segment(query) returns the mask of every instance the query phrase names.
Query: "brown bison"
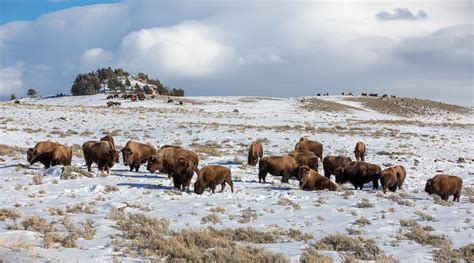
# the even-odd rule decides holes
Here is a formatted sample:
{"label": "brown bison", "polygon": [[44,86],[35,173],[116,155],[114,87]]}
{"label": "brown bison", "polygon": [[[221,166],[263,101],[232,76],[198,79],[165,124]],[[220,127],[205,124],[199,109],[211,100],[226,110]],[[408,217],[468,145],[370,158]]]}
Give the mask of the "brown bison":
{"label": "brown bison", "polygon": [[288,155],[294,158],[299,166],[304,165],[308,166],[312,169],[316,171],[318,170],[318,164],[319,160],[318,158],[313,152],[304,150],[297,150],[290,152]]}
{"label": "brown bison", "polygon": [[106,141],[110,143],[113,149],[114,147],[115,149],[115,143],[113,137],[109,135],[107,135],[103,137],[99,140],[102,141]]}
{"label": "brown bison", "polygon": [[194,172],[199,175],[199,171],[192,161],[189,160],[180,156],[176,161],[176,162],[173,168],[173,173],[172,175],[173,179],[174,187],[180,190],[185,191],[185,190],[189,191],[189,188]]}
{"label": "brown bison", "polygon": [[157,170],[164,173],[167,173],[169,178],[171,177],[173,172],[173,168],[178,158],[182,157],[192,162],[194,166],[198,167],[199,160],[198,155],[194,152],[176,146],[166,145],[161,147],[157,154],[149,157],[147,168],[149,172],[153,173]]}
{"label": "brown bison", "polygon": [[397,186],[400,190],[402,186],[406,176],[406,170],[403,166],[399,165],[397,165],[383,170],[382,174],[380,178],[380,182],[384,193],[386,193],[387,187],[391,192],[396,192]]}
{"label": "brown bison", "polygon": [[112,168],[116,161],[119,157],[120,152],[113,147],[110,142],[106,141],[86,141],[82,146],[85,161],[89,172],[91,172],[91,165],[95,162],[98,166],[98,171],[104,171],[109,172],[110,168]]}
{"label": "brown bison", "polygon": [[29,148],[27,151],[27,160],[31,165],[37,162],[42,163],[47,169],[51,166],[60,165],[70,165],[72,158],[72,149],[61,144],[56,143],[47,141],[43,141],[36,144],[34,148]]}
{"label": "brown bison", "polygon": [[194,184],[194,192],[198,194],[202,194],[206,188],[210,188],[213,194],[215,191],[216,185],[221,184],[221,192],[223,192],[226,182],[231,188],[231,192],[233,192],[233,184],[231,174],[231,170],[226,167],[218,165],[211,165],[203,167],[199,172],[197,180]]}
{"label": "brown bison", "polygon": [[462,180],[459,176],[454,176],[441,174],[427,180],[425,187],[425,192],[431,194],[435,194],[441,197],[442,200],[448,201],[450,195],[454,195],[453,201],[459,202],[461,192],[462,188]]}
{"label": "brown bison", "polygon": [[124,166],[130,166],[130,170],[131,172],[134,168],[136,172],[138,172],[140,165],[148,161],[149,157],[155,155],[156,151],[155,147],[150,144],[145,144],[134,141],[128,141],[125,147],[121,151],[123,156]]}
{"label": "brown bison", "polygon": [[344,166],[352,161],[350,157],[342,156],[331,156],[327,155],[329,156],[325,156],[322,162],[323,162],[324,174],[325,177],[330,178],[334,173],[337,168],[342,167],[346,167]]}
{"label": "brown bison", "polygon": [[298,165],[296,161],[293,157],[289,156],[272,156],[268,157],[264,157],[260,159],[259,164],[259,173],[258,175],[260,184],[262,180],[266,184],[266,178],[267,172],[274,176],[282,176],[281,182],[288,183],[288,179],[292,176],[298,177]]}
{"label": "brown bison", "polygon": [[295,146],[295,150],[304,150],[313,152],[318,158],[322,159],[323,147],[323,146],[320,142],[314,141],[312,141],[304,137],[301,137],[299,141]]}
{"label": "brown bison", "polygon": [[327,189],[331,191],[336,191],[337,187],[330,179],[321,175],[316,171],[310,168],[309,166],[303,165],[298,168],[298,170],[300,181],[300,188],[307,191],[318,190],[322,190]]}
{"label": "brown bison", "polygon": [[258,162],[259,158],[262,158],[263,156],[263,147],[261,143],[256,141],[255,141],[251,143],[248,154],[248,165],[250,165],[255,166]]}
{"label": "brown bison", "polygon": [[364,183],[372,182],[373,186],[373,190],[378,188],[378,182],[382,172],[380,166],[360,161],[353,161],[348,163],[344,168],[340,167],[335,170],[336,180],[337,183],[342,184],[348,181],[354,185],[355,189],[360,188],[362,191]]}
{"label": "brown bison", "polygon": [[365,157],[366,147],[364,143],[359,141],[358,143],[357,141],[354,152],[356,160],[359,161],[365,161]]}

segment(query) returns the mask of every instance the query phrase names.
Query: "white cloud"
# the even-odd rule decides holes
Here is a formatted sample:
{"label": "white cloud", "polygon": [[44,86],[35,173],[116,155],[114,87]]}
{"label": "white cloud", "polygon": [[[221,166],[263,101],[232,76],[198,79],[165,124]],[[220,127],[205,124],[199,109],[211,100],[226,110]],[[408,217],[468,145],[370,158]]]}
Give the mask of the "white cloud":
{"label": "white cloud", "polygon": [[91,48],[93,49],[88,49],[84,51],[81,57],[82,63],[84,67],[85,68],[89,70],[96,69],[99,67],[103,67],[105,65],[109,65],[113,60],[114,56],[113,52],[105,50],[101,48]]}
{"label": "white cloud", "polygon": [[23,83],[21,79],[22,75],[22,73],[20,69],[16,67],[7,67],[5,68],[0,68],[0,96],[6,96],[17,92],[19,88],[23,85]]}

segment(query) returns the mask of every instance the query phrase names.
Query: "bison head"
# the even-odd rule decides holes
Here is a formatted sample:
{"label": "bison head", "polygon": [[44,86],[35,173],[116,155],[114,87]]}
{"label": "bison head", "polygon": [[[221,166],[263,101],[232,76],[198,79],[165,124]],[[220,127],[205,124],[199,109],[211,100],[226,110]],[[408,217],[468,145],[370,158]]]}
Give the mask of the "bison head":
{"label": "bison head", "polygon": [[32,164],[33,158],[36,153],[36,149],[34,148],[29,148],[27,151],[27,161],[31,164]]}
{"label": "bison head", "polygon": [[107,163],[106,165],[111,168],[114,164],[119,162],[119,158],[120,152],[118,150],[114,149],[110,149],[108,153],[107,154]]}
{"label": "bison head", "polygon": [[307,165],[303,165],[298,168],[298,172],[296,177],[297,177],[300,186],[306,182],[310,171],[311,170],[310,167],[306,166]]}
{"label": "bison head", "polygon": [[194,192],[197,194],[202,194],[204,192],[204,188],[200,181],[198,179],[194,184]]}
{"label": "bison head", "polygon": [[133,151],[128,147],[126,147],[121,150],[123,157],[123,161],[125,166],[130,165],[133,163]]}
{"label": "bison head", "polygon": [[427,192],[429,194],[433,194],[435,191],[433,187],[433,179],[428,179],[426,184],[425,187],[425,192]]}
{"label": "bison head", "polygon": [[163,170],[163,158],[155,156],[151,156],[148,158],[147,169],[148,171],[152,173],[153,173],[158,170]]}
{"label": "bison head", "polygon": [[346,182],[347,180],[344,175],[344,168],[340,167],[339,167],[337,168],[336,168],[334,172],[336,179],[336,183],[341,184]]}

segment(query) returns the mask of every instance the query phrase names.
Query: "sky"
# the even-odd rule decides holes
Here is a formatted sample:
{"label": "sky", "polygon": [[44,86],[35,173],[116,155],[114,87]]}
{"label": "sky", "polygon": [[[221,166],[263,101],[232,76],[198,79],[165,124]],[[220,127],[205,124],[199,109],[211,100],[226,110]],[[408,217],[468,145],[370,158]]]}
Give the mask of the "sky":
{"label": "sky", "polygon": [[433,99],[472,106],[474,88],[474,2],[469,0],[378,1],[236,1],[232,0],[166,1],[138,0],[128,1],[27,1],[0,0],[0,96],[6,97],[13,93],[23,97],[29,88],[35,88],[41,96],[60,92],[69,93],[74,77],[79,73],[92,71],[100,67],[120,67],[132,73],[144,72],[170,87],[184,89],[187,95],[224,95],[307,96],[319,93],[339,94],[344,91],[358,94],[364,92]]}

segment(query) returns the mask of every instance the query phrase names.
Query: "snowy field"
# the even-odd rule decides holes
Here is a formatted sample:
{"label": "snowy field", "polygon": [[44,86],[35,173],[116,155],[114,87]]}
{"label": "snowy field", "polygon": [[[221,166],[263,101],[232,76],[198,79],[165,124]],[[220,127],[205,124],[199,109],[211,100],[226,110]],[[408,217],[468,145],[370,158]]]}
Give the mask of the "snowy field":
{"label": "snowy field", "polygon": [[[442,237],[452,250],[466,246],[474,241],[474,159],[474,119],[471,111],[453,111],[424,109],[427,113],[408,116],[391,115],[366,107],[363,103],[338,96],[315,98],[214,97],[189,97],[183,99],[184,105],[166,102],[166,98],[135,102],[119,100],[123,106],[107,108],[104,95],[22,100],[20,104],[0,103],[0,143],[3,149],[0,154],[0,229],[0,259],[9,262],[51,261],[58,262],[79,262],[144,261],[154,259],[142,253],[127,253],[113,241],[121,234],[111,213],[119,211],[127,214],[142,213],[149,217],[167,219],[171,230],[206,228],[210,226],[218,229],[250,227],[258,231],[268,232],[280,229],[294,229],[311,236],[304,239],[286,237],[277,242],[245,243],[282,254],[292,262],[298,262],[303,251],[325,237],[339,233],[349,237],[371,239],[385,254],[403,262],[433,262],[433,252],[443,246],[429,240]],[[27,165],[25,148],[33,147],[37,141],[51,140],[74,148],[73,164],[86,171],[80,149],[83,142],[100,138],[109,133],[114,136],[117,147],[123,147],[129,139],[156,145],[175,144],[198,152],[201,158],[199,167],[210,164],[220,164],[231,168],[235,192],[231,194],[229,186],[221,193],[200,195],[173,190],[172,181],[163,174],[150,174],[143,165],[138,172],[130,172],[121,162],[113,167],[109,176],[101,176],[93,165],[94,176],[65,180],[59,178],[61,166],[45,172],[40,164]],[[334,191],[307,192],[299,190],[297,180],[290,180],[290,184],[282,184],[279,177],[268,175],[266,184],[258,183],[258,167],[246,165],[248,147],[253,140],[260,139],[264,148],[264,156],[288,154],[302,135],[324,144],[324,155],[347,155],[354,159],[353,151],[356,141],[364,141],[367,146],[366,161],[383,167],[400,164],[407,168],[407,176],[403,190],[384,194],[379,190],[373,191],[370,183],[362,190],[355,191],[349,183]],[[424,192],[425,181],[440,172],[460,176],[464,182],[460,203],[442,202]],[[45,231],[26,227],[25,220],[36,216],[42,218],[59,233],[68,233],[66,221],[75,228],[93,231],[92,235],[79,236],[71,248],[59,242],[45,243]],[[405,226],[400,220],[413,220],[423,228],[422,238],[410,237],[414,226]],[[320,254],[332,257],[335,262],[343,261],[347,252],[318,249]]]}

